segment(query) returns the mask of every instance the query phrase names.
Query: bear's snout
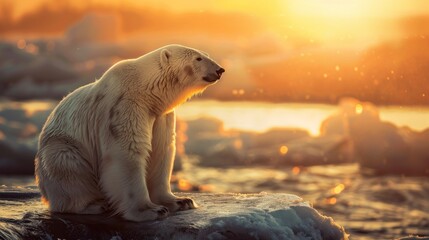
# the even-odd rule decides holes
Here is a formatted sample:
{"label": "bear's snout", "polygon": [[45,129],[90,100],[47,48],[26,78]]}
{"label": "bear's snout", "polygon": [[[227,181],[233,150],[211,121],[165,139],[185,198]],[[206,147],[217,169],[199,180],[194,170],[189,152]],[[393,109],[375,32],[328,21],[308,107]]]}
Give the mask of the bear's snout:
{"label": "bear's snout", "polygon": [[225,72],[225,69],[224,69],[221,67],[215,71],[217,73],[211,73],[206,76],[203,77],[203,81],[204,80],[207,82],[214,82],[220,79],[223,72]]}
{"label": "bear's snout", "polygon": [[225,71],[225,69],[221,68],[217,70],[216,69],[216,74],[217,72],[219,79],[221,77],[222,73],[226,72]]}

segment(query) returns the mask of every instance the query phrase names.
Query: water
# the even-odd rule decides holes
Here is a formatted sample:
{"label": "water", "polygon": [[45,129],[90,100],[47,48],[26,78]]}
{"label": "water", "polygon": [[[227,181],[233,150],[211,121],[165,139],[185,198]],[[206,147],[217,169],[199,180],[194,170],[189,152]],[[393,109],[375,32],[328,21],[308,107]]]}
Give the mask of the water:
{"label": "water", "polygon": [[414,235],[429,236],[429,178],[423,177],[379,176],[366,176],[361,173],[357,164],[318,166],[303,168],[267,168],[262,166],[249,168],[203,168],[189,163],[184,165],[184,170],[178,173],[178,178],[186,178],[192,183],[204,184],[204,189],[217,192],[272,192],[293,193],[308,201],[320,212],[332,218],[346,229],[353,239],[393,239],[401,236]]}
{"label": "water", "polygon": [[[212,100],[192,101],[184,104],[175,110],[179,118],[185,120],[193,120],[204,116],[213,117],[222,120],[226,129],[236,129],[262,132],[274,127],[280,127],[299,128],[308,130],[312,135],[318,135],[321,122],[329,116],[337,111],[338,107],[334,105],[322,104],[286,103],[246,102],[222,102]],[[398,126],[407,126],[414,130],[421,131],[429,127],[429,107],[395,106],[390,106],[386,107],[379,107],[380,116],[381,120],[391,122]],[[30,117],[39,111],[43,111],[51,109],[56,105],[56,101],[38,101],[20,102],[0,101],[0,111],[10,107],[24,109],[26,116]]]}
{"label": "water", "polygon": [[[352,239],[391,239],[411,235],[429,236],[429,177],[405,177],[397,175],[379,176],[365,175],[356,164],[302,167],[276,167],[262,166],[223,168],[211,168],[198,166],[198,161],[205,161],[197,156],[191,156],[183,165],[183,170],[176,173],[174,189],[183,191],[228,192],[256,193],[261,192],[276,192],[297,194],[308,201],[320,212],[331,217],[351,234]],[[318,135],[321,122],[338,109],[334,106],[321,104],[281,104],[238,102],[194,101],[185,104],[178,109],[178,117],[184,120],[195,119],[202,116],[214,117],[222,120],[226,129],[237,129],[261,132],[274,127],[289,127],[306,129],[313,135]],[[382,120],[391,122],[398,126],[406,126],[419,131],[429,127],[429,109],[410,107],[383,107],[378,109]],[[32,176],[16,177],[8,177],[0,176],[0,191],[22,188],[31,192],[37,189]],[[55,105],[50,102],[30,102],[23,104],[3,102],[0,106],[0,110],[12,106],[24,109],[28,117],[37,116],[38,110],[46,110]],[[18,218],[22,216],[27,208],[17,201],[15,209],[0,209],[0,215]]]}
{"label": "water", "polygon": [[[202,189],[218,192],[283,192],[296,194],[313,204],[316,209],[325,214],[332,217],[350,233],[353,239],[390,239],[410,235],[429,236],[429,178],[425,177],[379,176],[364,175],[360,170],[358,164],[321,166],[316,166],[305,168],[269,168],[262,166],[247,168],[205,168],[199,167],[195,164],[185,164],[184,170],[178,173],[179,178],[184,178],[195,184],[203,184]],[[337,106],[322,104],[307,104],[285,103],[279,104],[263,103],[200,101],[185,104],[177,110],[178,116],[185,120],[194,119],[203,116],[215,117],[222,120],[226,129],[237,129],[262,132],[274,127],[288,127],[305,129],[314,136],[318,135],[321,122],[329,116],[337,111]],[[400,127],[405,126],[417,131],[421,131],[429,127],[429,107],[420,107],[391,106],[378,108],[381,120],[390,122]]]}
{"label": "water", "polygon": [[[411,235],[429,236],[429,183],[428,178],[420,177],[380,176],[366,176],[361,174],[357,164],[321,166],[302,168],[286,168],[274,169],[261,166],[248,168],[205,168],[197,166],[191,160],[184,163],[184,170],[176,173],[174,177],[195,185],[199,185],[202,191],[211,192],[238,192],[245,193],[260,192],[289,193],[296,194],[312,204],[319,211],[323,214],[331,217],[339,224],[343,226],[353,239],[391,239]],[[33,177],[0,177],[0,191],[17,188],[26,189],[30,192],[35,189]],[[2,217],[21,218],[29,207],[17,202],[13,209],[1,209]],[[35,205],[40,209],[40,205]]]}
{"label": "water", "polygon": [[[198,118],[202,116],[214,117],[223,121],[226,129],[237,129],[262,132],[274,127],[282,127],[299,128],[307,130],[313,135],[318,135],[321,122],[329,116],[337,111],[337,106],[325,104],[284,103],[248,102],[229,102],[207,101],[192,101],[179,107],[176,111],[179,117],[185,120],[190,120]],[[415,130],[420,131],[429,128],[429,107],[392,106],[379,108],[380,116],[380,120],[391,122],[398,126],[407,126]]]}

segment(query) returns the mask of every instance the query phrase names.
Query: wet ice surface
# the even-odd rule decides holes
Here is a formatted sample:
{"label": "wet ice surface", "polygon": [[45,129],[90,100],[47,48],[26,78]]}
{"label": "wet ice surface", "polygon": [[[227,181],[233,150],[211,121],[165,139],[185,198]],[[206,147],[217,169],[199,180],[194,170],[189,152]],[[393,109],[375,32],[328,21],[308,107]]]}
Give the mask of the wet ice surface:
{"label": "wet ice surface", "polygon": [[357,164],[318,166],[303,168],[280,168],[276,169],[260,167],[244,168],[203,168],[190,164],[184,164],[184,170],[178,174],[179,178],[187,178],[190,182],[205,184],[204,189],[217,192],[285,192],[295,194],[310,202],[316,209],[325,215],[332,217],[335,221],[345,228],[347,233],[351,234],[351,239],[390,239],[412,235],[429,236],[429,177],[373,176],[366,176],[361,174]]}
{"label": "wet ice surface", "polygon": [[[376,176],[367,176],[360,174],[357,164],[324,166],[303,168],[280,168],[276,169],[260,167],[238,168],[205,168],[196,166],[190,162],[184,162],[183,171],[176,173],[176,178],[183,179],[192,184],[199,185],[201,190],[215,192],[229,192],[256,193],[260,192],[297,194],[322,214],[333,218],[335,222],[344,227],[346,232],[351,235],[351,239],[392,239],[412,235],[429,236],[429,181],[426,177]],[[6,222],[28,226],[37,219],[49,223],[44,207],[39,201],[38,197],[34,198],[35,187],[31,177],[0,178],[1,192],[10,192],[12,185],[15,190],[27,193],[21,196],[22,200],[9,200],[1,197],[1,227],[4,228]],[[101,227],[93,223],[101,220],[93,220],[90,230],[94,228],[96,232],[111,226],[117,226],[113,229],[135,229],[142,225],[124,224],[102,221]],[[199,204],[205,206],[205,201],[214,200],[209,193],[201,193],[200,197],[195,197]],[[80,219],[72,226],[80,231],[90,231],[79,225],[85,219]],[[67,230],[65,223],[54,227],[60,231]],[[184,183],[179,183],[184,187],[188,186]],[[228,210],[221,206],[223,212]],[[223,204],[220,198],[217,203]],[[236,205],[243,208],[247,205]],[[183,212],[187,215],[192,212]]]}
{"label": "wet ice surface", "polygon": [[176,213],[163,220],[138,223],[127,222],[115,217],[55,214],[49,213],[44,205],[39,201],[39,193],[31,187],[12,187],[2,186],[0,193],[1,212],[0,223],[0,238],[5,239],[143,239],[151,238],[160,239],[347,239],[344,229],[335,223],[331,218],[323,216],[297,196],[288,194],[230,194],[194,193],[181,193],[181,195],[194,198],[200,206],[198,209]]}

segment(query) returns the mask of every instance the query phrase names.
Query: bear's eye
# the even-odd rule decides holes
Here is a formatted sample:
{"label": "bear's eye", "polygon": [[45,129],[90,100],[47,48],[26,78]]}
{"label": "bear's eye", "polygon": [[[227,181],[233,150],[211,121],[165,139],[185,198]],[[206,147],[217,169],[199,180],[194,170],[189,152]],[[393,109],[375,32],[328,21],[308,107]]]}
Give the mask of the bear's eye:
{"label": "bear's eye", "polygon": [[203,58],[199,57],[195,59],[198,61],[201,61],[202,59]]}

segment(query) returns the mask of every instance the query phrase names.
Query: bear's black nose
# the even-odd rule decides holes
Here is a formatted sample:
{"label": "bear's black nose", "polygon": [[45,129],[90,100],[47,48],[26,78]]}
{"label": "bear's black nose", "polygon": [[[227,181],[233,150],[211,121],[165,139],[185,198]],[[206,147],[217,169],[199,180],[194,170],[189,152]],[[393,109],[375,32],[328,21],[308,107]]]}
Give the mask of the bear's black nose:
{"label": "bear's black nose", "polygon": [[221,69],[216,70],[216,74],[217,73],[219,77],[223,74],[222,73],[226,72],[225,71],[223,68],[219,68]]}

